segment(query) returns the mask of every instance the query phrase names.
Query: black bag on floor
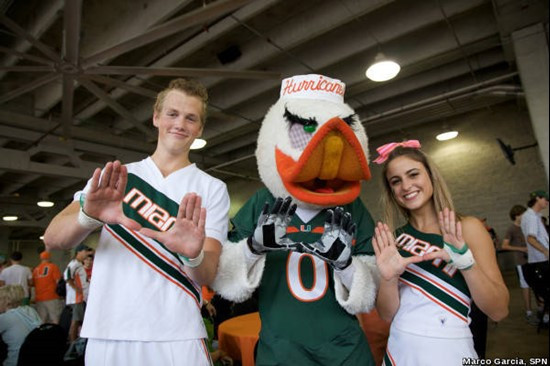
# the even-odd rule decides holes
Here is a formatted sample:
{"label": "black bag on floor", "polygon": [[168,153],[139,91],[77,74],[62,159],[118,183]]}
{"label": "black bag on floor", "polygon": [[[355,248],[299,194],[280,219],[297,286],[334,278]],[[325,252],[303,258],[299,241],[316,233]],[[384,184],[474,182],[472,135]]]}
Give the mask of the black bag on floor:
{"label": "black bag on floor", "polygon": [[64,278],[60,278],[57,283],[55,291],[57,295],[64,298],[65,296],[66,298],[66,280],[65,282]]}
{"label": "black bag on floor", "polygon": [[67,348],[67,335],[60,325],[46,323],[32,330],[27,336],[20,349],[17,366],[58,366],[63,364],[63,358]]}
{"label": "black bag on floor", "polygon": [[67,335],[68,335],[72,319],[72,309],[70,306],[66,305],[65,306],[60,316],[59,323],[59,325],[63,328]]}

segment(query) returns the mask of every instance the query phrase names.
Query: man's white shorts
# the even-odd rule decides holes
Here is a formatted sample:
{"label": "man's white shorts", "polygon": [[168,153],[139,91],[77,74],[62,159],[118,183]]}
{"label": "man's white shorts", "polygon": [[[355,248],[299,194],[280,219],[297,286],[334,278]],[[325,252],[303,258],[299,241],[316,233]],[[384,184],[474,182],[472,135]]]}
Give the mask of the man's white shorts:
{"label": "man's white shorts", "polygon": [[115,365],[148,366],[156,365],[169,366],[211,366],[212,364],[209,353],[204,340],[198,339],[184,341],[162,342],[124,341],[94,339],[88,339],[86,348],[85,361],[85,366],[111,366]]}

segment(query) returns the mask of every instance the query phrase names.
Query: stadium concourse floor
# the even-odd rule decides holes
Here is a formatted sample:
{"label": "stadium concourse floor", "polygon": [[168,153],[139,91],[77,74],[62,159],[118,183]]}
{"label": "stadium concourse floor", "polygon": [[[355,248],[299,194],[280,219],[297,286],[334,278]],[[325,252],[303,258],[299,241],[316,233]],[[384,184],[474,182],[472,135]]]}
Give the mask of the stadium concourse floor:
{"label": "stadium concourse floor", "polygon": [[[550,365],[547,361],[549,356],[549,330],[547,326],[543,328],[537,333],[537,326],[531,325],[526,322],[521,292],[515,271],[513,270],[507,270],[502,273],[510,292],[510,309],[509,316],[500,322],[496,323],[490,320],[488,326],[487,345],[486,358],[492,360],[493,365],[501,361],[496,359],[500,359],[515,360],[516,358],[523,359],[526,365],[534,364],[543,365]],[[537,363],[536,357],[545,359],[541,363]],[[521,363],[508,363],[516,365]]]}

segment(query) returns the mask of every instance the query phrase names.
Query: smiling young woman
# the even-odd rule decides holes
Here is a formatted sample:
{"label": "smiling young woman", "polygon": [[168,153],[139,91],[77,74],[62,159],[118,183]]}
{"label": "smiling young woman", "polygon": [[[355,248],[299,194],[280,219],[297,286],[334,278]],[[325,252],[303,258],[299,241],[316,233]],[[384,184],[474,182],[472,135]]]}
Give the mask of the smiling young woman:
{"label": "smiling young woman", "polygon": [[[377,308],[382,318],[392,322],[385,358],[386,364],[413,365],[424,365],[461,364],[463,358],[477,358],[469,325],[471,307],[473,302],[492,319],[498,322],[508,314],[509,295],[497,265],[495,251],[490,237],[480,221],[475,218],[456,214],[450,193],[443,178],[430,158],[420,150],[420,142],[414,140],[401,143],[387,144],[378,149],[380,156],[374,161],[383,165],[385,223],[377,223],[373,244],[381,277],[377,300]],[[395,231],[391,229],[398,215],[406,219],[407,223]]]}

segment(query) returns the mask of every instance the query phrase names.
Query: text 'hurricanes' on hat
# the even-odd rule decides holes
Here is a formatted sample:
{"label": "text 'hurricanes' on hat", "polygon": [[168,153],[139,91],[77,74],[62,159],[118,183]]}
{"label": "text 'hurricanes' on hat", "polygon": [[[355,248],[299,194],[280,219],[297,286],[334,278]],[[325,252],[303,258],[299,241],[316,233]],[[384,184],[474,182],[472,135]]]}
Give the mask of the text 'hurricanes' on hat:
{"label": "text 'hurricanes' on hat", "polygon": [[49,252],[47,251],[42,251],[40,254],[40,259],[50,259],[51,256]]}
{"label": "text 'hurricanes' on hat", "polygon": [[344,101],[343,97],[345,92],[345,85],[342,81],[321,75],[315,74],[310,74],[306,75],[299,75],[290,77],[283,80],[281,85],[280,96],[281,99],[303,99],[324,100],[336,103],[343,103]]}
{"label": "text 'hurricanes' on hat", "polygon": [[84,244],[80,244],[75,247],[74,252],[77,253],[81,251],[91,251],[92,249],[88,246]]}
{"label": "text 'hurricanes' on hat", "polygon": [[547,200],[549,199],[548,192],[547,192],[543,190],[537,190],[532,192],[531,191],[530,196],[531,198],[540,197],[546,198]]}

